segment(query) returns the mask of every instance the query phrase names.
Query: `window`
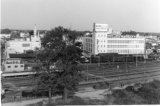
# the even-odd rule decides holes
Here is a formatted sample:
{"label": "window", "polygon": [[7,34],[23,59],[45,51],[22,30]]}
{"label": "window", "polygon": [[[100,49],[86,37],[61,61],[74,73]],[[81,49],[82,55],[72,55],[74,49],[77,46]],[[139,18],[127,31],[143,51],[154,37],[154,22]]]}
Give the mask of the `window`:
{"label": "window", "polygon": [[29,43],[25,43],[21,45],[24,47],[29,47],[31,45]]}
{"label": "window", "polygon": [[9,68],[11,68],[11,66],[6,67]]}
{"label": "window", "polygon": [[21,67],[24,67],[22,64]]}
{"label": "window", "polygon": [[15,65],[15,69],[16,68],[19,66]]}

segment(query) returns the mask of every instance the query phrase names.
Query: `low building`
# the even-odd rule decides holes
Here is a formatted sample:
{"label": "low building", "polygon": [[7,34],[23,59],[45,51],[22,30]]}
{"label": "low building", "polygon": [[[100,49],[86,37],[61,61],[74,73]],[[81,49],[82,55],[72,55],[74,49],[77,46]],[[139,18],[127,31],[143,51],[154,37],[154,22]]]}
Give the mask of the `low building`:
{"label": "low building", "polygon": [[29,50],[36,50],[36,49],[41,47],[41,42],[39,41],[30,41],[16,40],[12,40],[14,41],[10,41],[6,42],[6,46],[4,47],[6,47],[5,51],[6,53],[6,57],[9,58],[9,54],[19,54],[24,53]]}
{"label": "low building", "polygon": [[160,34],[157,39],[157,41],[160,45]]}
{"label": "low building", "polygon": [[6,60],[3,65],[3,72],[17,72],[24,71],[24,64],[21,59],[15,58],[9,58],[11,59],[6,59]]}
{"label": "low building", "polygon": [[3,38],[10,38],[11,34],[0,34],[0,38],[2,39]]}
{"label": "low building", "polygon": [[6,58],[10,58],[9,55],[10,54],[20,54],[24,53],[29,50],[33,50],[33,51],[37,49],[40,49],[41,47],[41,40],[38,34],[37,33],[36,29],[35,27],[34,34],[35,34],[37,35],[33,35],[29,37],[24,39],[25,38],[20,39],[16,39],[12,40],[6,42],[5,47],[5,52]]}

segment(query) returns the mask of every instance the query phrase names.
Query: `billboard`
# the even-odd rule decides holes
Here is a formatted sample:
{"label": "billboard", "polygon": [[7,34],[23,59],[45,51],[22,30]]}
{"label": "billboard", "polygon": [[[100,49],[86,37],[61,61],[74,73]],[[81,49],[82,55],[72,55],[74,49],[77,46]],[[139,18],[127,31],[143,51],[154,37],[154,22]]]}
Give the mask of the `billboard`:
{"label": "billboard", "polygon": [[5,63],[8,64],[22,64],[21,61],[22,60],[16,59],[7,59]]}
{"label": "billboard", "polygon": [[94,31],[108,31],[108,24],[102,24],[94,23],[93,28]]}

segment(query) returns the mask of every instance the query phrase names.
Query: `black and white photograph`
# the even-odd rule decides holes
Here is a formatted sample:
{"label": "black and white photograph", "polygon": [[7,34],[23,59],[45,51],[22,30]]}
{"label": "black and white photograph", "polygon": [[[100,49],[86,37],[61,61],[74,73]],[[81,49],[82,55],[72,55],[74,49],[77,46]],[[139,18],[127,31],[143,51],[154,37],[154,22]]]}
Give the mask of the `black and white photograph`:
{"label": "black and white photograph", "polygon": [[160,105],[160,0],[0,0],[1,13],[0,28],[0,35],[1,69],[0,73],[1,83],[0,81],[1,89],[1,106],[38,106],[91,105]]}

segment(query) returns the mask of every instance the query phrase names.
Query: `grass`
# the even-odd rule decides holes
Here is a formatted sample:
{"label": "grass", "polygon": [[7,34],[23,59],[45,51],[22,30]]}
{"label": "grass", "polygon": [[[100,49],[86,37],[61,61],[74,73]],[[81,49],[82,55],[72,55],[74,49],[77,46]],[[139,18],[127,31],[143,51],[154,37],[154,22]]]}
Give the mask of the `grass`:
{"label": "grass", "polygon": [[114,93],[110,96],[113,96],[115,98],[114,103],[115,104],[121,105],[122,104],[126,104],[124,105],[131,104],[160,104],[160,81],[156,80],[152,81],[154,82],[150,82],[142,85],[143,86],[136,91],[133,88],[135,87],[127,87],[126,89],[122,90],[116,90],[112,92]]}
{"label": "grass", "polygon": [[[123,89],[113,90],[112,94],[106,94],[103,100],[92,99],[86,98],[82,98],[74,96],[73,98],[70,98],[68,103],[64,103],[63,100],[56,100],[56,103],[54,104],[47,105],[45,106],[62,105],[133,105],[137,104],[141,105],[148,104],[160,104],[160,81],[156,80],[153,81],[145,84],[142,84],[142,87],[135,91],[134,88],[134,86],[130,86],[125,89]],[[41,106],[41,103],[37,103],[39,104],[29,105],[30,106]]]}

